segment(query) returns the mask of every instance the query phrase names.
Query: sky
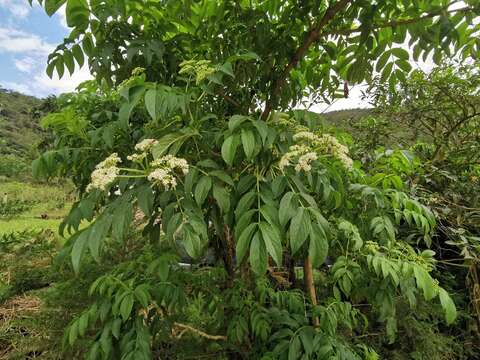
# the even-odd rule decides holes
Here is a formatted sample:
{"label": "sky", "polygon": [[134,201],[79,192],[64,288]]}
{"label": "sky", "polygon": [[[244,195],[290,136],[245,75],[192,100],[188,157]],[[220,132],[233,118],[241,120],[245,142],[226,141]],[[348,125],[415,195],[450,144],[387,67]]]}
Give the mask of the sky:
{"label": "sky", "polygon": [[46,75],[45,70],[48,56],[69,32],[65,19],[64,10],[50,18],[38,5],[31,7],[26,0],[0,0],[0,87],[43,98],[51,94],[73,91],[79,83],[91,78],[86,65],[81,69],[77,69],[71,78],[67,73],[61,80],[56,77],[51,79]]}

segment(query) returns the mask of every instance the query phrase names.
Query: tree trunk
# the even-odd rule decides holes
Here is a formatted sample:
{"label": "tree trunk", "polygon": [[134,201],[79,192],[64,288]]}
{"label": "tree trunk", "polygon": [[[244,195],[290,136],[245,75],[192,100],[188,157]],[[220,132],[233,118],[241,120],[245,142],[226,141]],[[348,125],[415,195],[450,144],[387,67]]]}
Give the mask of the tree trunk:
{"label": "tree trunk", "polygon": [[[313,306],[317,306],[317,300],[313,277],[313,269],[311,261],[309,257],[308,256],[305,260],[304,265],[304,276],[305,290],[308,294],[311,302]],[[312,317],[312,322],[314,326],[319,326],[319,320],[317,316],[313,316],[315,317]]]}
{"label": "tree trunk", "polygon": [[229,278],[228,281],[228,285],[229,287],[233,285],[234,275],[235,275],[234,262],[235,248],[235,244],[232,233],[229,226],[226,223],[224,226],[224,239],[225,243],[224,252],[224,260],[225,268]]}

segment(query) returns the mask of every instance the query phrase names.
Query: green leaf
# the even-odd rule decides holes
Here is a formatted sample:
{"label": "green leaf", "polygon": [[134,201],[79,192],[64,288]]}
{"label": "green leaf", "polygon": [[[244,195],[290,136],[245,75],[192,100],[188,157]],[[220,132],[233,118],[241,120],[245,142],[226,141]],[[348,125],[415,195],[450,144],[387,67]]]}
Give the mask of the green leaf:
{"label": "green leaf", "polygon": [[282,198],[279,205],[279,220],[282,227],[284,227],[287,223],[296,213],[296,208],[293,206],[292,201],[295,195],[293,192],[287,192]]}
{"label": "green leaf", "polygon": [[409,58],[409,54],[407,50],[400,48],[393,48],[392,50],[391,48],[391,53],[396,57],[399,59],[406,60],[410,59]]}
{"label": "green leaf", "polygon": [[209,173],[209,175],[217,177],[219,179],[225,183],[229,185],[234,186],[234,182],[230,175],[228,175],[225,171],[221,170],[214,170]]}
{"label": "green leaf", "polygon": [[317,224],[313,222],[310,234],[309,255],[312,262],[313,267],[317,267],[323,264],[328,254],[329,246],[327,238],[325,233],[323,229]]}
{"label": "green leaf", "polygon": [[63,53],[63,57],[64,63],[68,70],[70,74],[71,75],[72,75],[75,69],[75,67],[73,55],[70,51],[66,50]]}
{"label": "green leaf", "polygon": [[237,262],[241,263],[250,245],[250,244],[252,237],[253,232],[255,231],[257,227],[257,223],[251,223],[243,230],[238,238],[236,246],[236,250]]}
{"label": "green leaf", "polygon": [[153,192],[150,186],[148,185],[144,185],[138,189],[137,195],[138,205],[141,211],[142,211],[148,218],[153,211],[154,197],[154,196]]}
{"label": "green leaf", "polygon": [[391,52],[389,51],[385,51],[380,57],[377,62],[376,67],[376,71],[379,72],[384,68],[391,55]]}
{"label": "green leaf", "polygon": [[74,57],[80,69],[84,64],[84,54],[80,46],[81,45],[76,44],[71,48]]}
{"label": "green leaf", "polygon": [[91,34],[86,34],[83,39],[82,42],[82,47],[84,51],[87,56],[92,56],[94,53],[94,49],[95,49],[92,38]]}
{"label": "green leaf", "polygon": [[261,222],[259,225],[262,235],[267,251],[277,264],[280,267],[282,263],[282,249],[281,236],[279,231],[275,227],[264,222]]}
{"label": "green leaf", "polygon": [[229,211],[230,207],[230,196],[228,191],[225,187],[214,184],[213,189],[213,197],[214,197],[223,213],[227,213]]}
{"label": "green leaf", "polygon": [[412,67],[410,63],[406,60],[397,60],[395,63],[400,69],[407,73],[411,71]]}
{"label": "green leaf", "polygon": [[255,191],[251,191],[242,196],[242,197],[238,203],[236,208],[235,211],[235,216],[238,218],[248,210],[249,210],[253,203],[257,195]]}
{"label": "green leaf", "polygon": [[46,11],[47,15],[51,17],[52,15],[56,13],[57,10],[64,4],[65,4],[66,0],[45,0],[44,6]]}
{"label": "green leaf", "polygon": [[447,291],[440,287],[438,292],[440,301],[442,307],[445,312],[445,316],[447,324],[449,324],[453,323],[457,316],[457,311],[455,305],[453,301],[447,292]]}
{"label": "green leaf", "polygon": [[241,138],[243,146],[244,151],[247,158],[247,159],[251,159],[253,156],[255,152],[255,137],[252,131],[250,130],[242,130],[241,133]]}
{"label": "green leaf", "polygon": [[157,93],[156,89],[151,89],[146,92],[145,97],[145,105],[148,113],[153,120],[157,120]]}
{"label": "green leaf", "polygon": [[258,121],[253,122],[253,124],[257,130],[262,140],[262,143],[265,145],[268,135],[269,131],[269,128],[265,121],[261,120],[256,120]]}
{"label": "green leaf", "polygon": [[202,243],[199,235],[195,232],[193,228],[189,223],[183,226],[184,232],[184,236],[183,243],[186,251],[189,256],[194,259],[198,258],[201,254],[202,247]]}
{"label": "green leaf", "polygon": [[233,163],[238,145],[239,145],[238,138],[238,136],[234,135],[226,138],[222,146],[221,151],[222,157],[227,164],[231,166]]}
{"label": "green leaf", "polygon": [[250,255],[249,260],[253,271],[258,275],[264,275],[267,269],[267,252],[265,244],[259,231],[257,231],[253,237],[250,247]]}
{"label": "green leaf", "polygon": [[435,285],[433,280],[427,271],[419,265],[414,265],[414,275],[417,283],[417,287],[423,290],[424,298],[428,301],[432,299],[436,296]]}
{"label": "green leaf", "polygon": [[80,269],[80,264],[83,253],[88,240],[89,234],[89,229],[86,229],[81,232],[75,240],[74,244],[72,248],[71,256],[73,268],[76,274],[77,273],[78,273]]}
{"label": "green leaf", "polygon": [[155,159],[156,159],[166,154],[171,146],[178,141],[185,141],[185,139],[184,134],[183,134],[179,132],[173,132],[175,133],[171,133],[167,134],[158,140],[158,144],[153,147],[152,150],[152,154]]}
{"label": "green leaf", "polygon": [[66,13],[66,20],[69,27],[86,27],[88,23],[89,19],[89,11],[88,4],[86,0],[67,0]]}
{"label": "green leaf", "polygon": [[56,66],[56,62],[57,61],[53,60],[49,62],[47,67],[46,68],[46,73],[50,79],[51,78],[53,77],[53,72]]}
{"label": "green leaf", "polygon": [[290,226],[290,245],[293,255],[300,249],[306,240],[311,231],[311,220],[309,214],[302,208],[298,208],[296,215],[292,219]]}
{"label": "green leaf", "polygon": [[89,232],[88,243],[89,249],[91,254],[95,261],[99,262],[100,260],[99,251],[100,253],[100,247],[110,229],[112,221],[112,216],[109,214],[104,214],[103,216],[99,217],[91,227]]}
{"label": "green leaf", "polygon": [[208,176],[204,176],[202,177],[201,177],[195,189],[195,197],[196,203],[200,206],[202,206],[209,192],[212,187],[212,179]]}
{"label": "green leaf", "polygon": [[133,306],[134,302],[134,298],[132,293],[128,293],[123,299],[120,306],[120,314],[123,320],[123,321],[127,321],[130,316]]}
{"label": "green leaf", "polygon": [[240,115],[233,115],[230,119],[228,124],[229,130],[233,132],[236,129],[245,121],[249,120],[250,119],[248,116]]}

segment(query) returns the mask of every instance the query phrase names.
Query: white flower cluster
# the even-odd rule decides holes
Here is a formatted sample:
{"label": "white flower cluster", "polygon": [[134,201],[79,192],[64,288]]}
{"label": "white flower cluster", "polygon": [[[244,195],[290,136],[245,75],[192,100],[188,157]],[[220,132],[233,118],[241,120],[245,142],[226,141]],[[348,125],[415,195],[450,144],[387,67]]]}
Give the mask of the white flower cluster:
{"label": "white flower cluster", "polygon": [[149,181],[156,185],[160,185],[164,187],[168,190],[176,187],[177,181],[175,175],[180,172],[181,174],[185,175],[188,173],[189,167],[187,162],[185,159],[176,157],[171,155],[167,155],[157,159],[152,162],[151,166],[155,168],[148,176]]}
{"label": "white flower cluster", "polygon": [[320,137],[311,132],[307,131],[302,131],[293,135],[293,139],[294,141],[298,141],[305,140],[313,142],[318,142],[320,139]]}
{"label": "white flower cluster", "polygon": [[152,149],[152,148],[158,144],[158,141],[154,139],[145,139],[135,145],[135,150],[138,152],[127,156],[128,160],[133,162],[140,163],[146,158],[148,154]]}
{"label": "white flower cluster", "polygon": [[134,153],[136,154],[129,155],[127,156],[127,160],[139,163],[140,162],[141,162],[145,159],[147,154],[145,153]]}
{"label": "white flower cluster", "polygon": [[119,158],[117,153],[113,153],[108,157],[97,165],[95,169],[91,175],[91,183],[87,186],[86,191],[89,192],[95,189],[99,189],[105,191],[110,184],[115,181],[121,170],[117,166],[118,163],[121,163],[121,159]]}
{"label": "white flower cluster", "polygon": [[304,171],[307,172],[311,171],[311,163],[318,159],[318,154],[328,154],[333,156],[342,162],[345,167],[349,170],[353,165],[353,161],[348,155],[348,148],[342,144],[334,137],[328,134],[317,135],[308,131],[300,131],[293,136],[293,141],[300,143],[292,146],[289,148],[289,152],[283,155],[279,163],[279,167],[283,170],[287,166],[293,165],[293,162],[296,158],[297,162],[294,169],[298,172]]}
{"label": "white flower cluster", "polygon": [[283,170],[286,167],[292,165],[292,160],[299,157],[304,154],[308,153],[310,148],[304,145],[294,145],[289,147],[290,151],[284,154],[281,159],[279,163],[279,167]]}
{"label": "white flower cluster", "polygon": [[152,148],[158,144],[158,141],[154,139],[145,139],[135,145],[135,150],[136,150],[143,153],[144,152],[149,152]]}
{"label": "white flower cluster", "polygon": [[163,186],[166,190],[173,189],[176,187],[177,183],[176,179],[171,173],[171,172],[166,169],[159,168],[154,170],[148,175],[148,180],[154,184]]}
{"label": "white flower cluster", "polygon": [[298,172],[302,171],[309,172],[311,169],[311,162],[317,160],[318,158],[317,154],[314,152],[309,152],[299,157],[298,162],[299,163],[295,166],[295,170]]}
{"label": "white flower cluster", "polygon": [[320,138],[318,143],[322,148],[326,152],[330,154],[340,160],[347,169],[351,169],[353,165],[353,160],[348,156],[349,148],[342,144],[334,137],[328,134],[323,134]]}

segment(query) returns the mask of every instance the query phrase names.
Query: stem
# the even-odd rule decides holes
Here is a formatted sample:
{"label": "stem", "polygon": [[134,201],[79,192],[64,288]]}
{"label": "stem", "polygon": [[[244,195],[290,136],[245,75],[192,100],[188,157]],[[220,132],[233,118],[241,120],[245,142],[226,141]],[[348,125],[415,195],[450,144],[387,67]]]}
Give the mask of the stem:
{"label": "stem", "polygon": [[[304,277],[305,289],[308,293],[311,302],[314,307],[318,304],[317,299],[316,292],[313,279],[313,269],[310,257],[307,256],[307,257],[304,262]],[[312,317],[312,322],[314,326],[319,326],[319,320],[317,316]]]}

